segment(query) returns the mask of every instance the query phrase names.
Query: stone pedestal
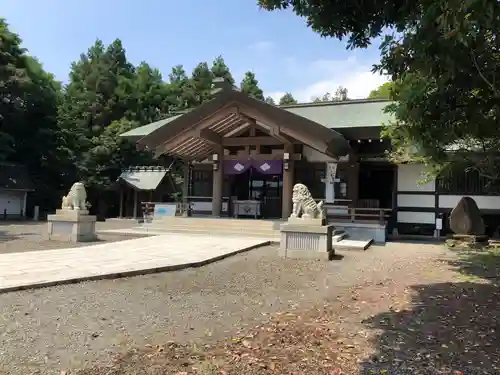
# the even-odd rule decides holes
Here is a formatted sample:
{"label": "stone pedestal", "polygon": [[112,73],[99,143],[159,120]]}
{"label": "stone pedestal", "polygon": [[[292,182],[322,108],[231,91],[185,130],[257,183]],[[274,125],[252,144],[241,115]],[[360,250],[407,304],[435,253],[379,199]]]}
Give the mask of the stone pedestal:
{"label": "stone pedestal", "polygon": [[309,259],[330,260],[334,254],[334,250],[332,246],[332,237],[334,229],[334,225],[321,225],[321,219],[313,219],[291,218],[289,221],[281,226],[281,239],[279,252],[281,256],[288,258]]}
{"label": "stone pedestal", "polygon": [[69,242],[85,242],[98,240],[97,239],[95,228],[96,219],[96,215],[89,215],[88,210],[69,210],[61,209],[56,211],[56,214],[48,215],[48,239],[53,240]]}

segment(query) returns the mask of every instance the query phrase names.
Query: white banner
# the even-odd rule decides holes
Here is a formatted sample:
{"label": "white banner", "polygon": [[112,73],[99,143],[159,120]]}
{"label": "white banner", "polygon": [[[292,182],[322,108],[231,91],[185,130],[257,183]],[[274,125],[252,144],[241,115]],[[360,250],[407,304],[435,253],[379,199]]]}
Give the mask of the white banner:
{"label": "white banner", "polygon": [[333,184],[336,178],[337,166],[339,164],[335,163],[327,163],[326,176],[327,183],[329,183]]}

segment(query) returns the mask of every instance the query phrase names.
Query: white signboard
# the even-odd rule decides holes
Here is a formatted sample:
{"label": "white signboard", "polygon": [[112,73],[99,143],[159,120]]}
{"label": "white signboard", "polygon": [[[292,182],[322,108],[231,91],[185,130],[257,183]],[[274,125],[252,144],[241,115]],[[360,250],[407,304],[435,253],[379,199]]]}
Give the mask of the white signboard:
{"label": "white signboard", "polygon": [[438,218],[434,221],[436,221],[435,226],[436,224],[436,229],[438,230],[442,230],[443,228],[443,223],[442,218]]}

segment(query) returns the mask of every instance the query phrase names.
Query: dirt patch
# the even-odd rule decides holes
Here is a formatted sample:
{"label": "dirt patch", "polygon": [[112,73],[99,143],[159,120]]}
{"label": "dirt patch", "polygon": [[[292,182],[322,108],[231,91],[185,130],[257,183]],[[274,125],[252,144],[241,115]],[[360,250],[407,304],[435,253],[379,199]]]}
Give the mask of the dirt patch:
{"label": "dirt patch", "polygon": [[343,374],[454,374],[497,374],[500,364],[500,350],[496,344],[498,324],[496,313],[499,307],[497,287],[489,286],[483,289],[475,285],[444,283],[405,287],[392,280],[351,288],[338,297],[337,302],[300,311],[295,310],[273,315],[270,322],[239,332],[234,336],[214,345],[183,345],[173,342],[147,347],[117,356],[110,362],[76,373],[80,375],[185,374],[213,375],[218,374],[247,374],[251,375],[298,374],[338,375]]}

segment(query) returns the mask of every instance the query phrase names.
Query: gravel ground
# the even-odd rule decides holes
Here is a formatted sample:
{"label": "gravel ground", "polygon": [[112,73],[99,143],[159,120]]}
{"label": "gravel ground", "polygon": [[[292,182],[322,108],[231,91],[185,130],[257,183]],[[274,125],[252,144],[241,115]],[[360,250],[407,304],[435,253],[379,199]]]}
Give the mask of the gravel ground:
{"label": "gravel ground", "polygon": [[[65,242],[51,241],[44,239],[47,229],[47,222],[0,222],[0,254],[4,253],[21,252],[41,250],[86,246],[90,243],[78,243],[74,244]],[[139,225],[136,223],[126,221],[112,222],[98,222],[96,226],[98,230],[101,229],[114,229],[131,227]],[[94,243],[113,242],[120,241],[137,237],[130,236],[105,234],[98,234],[99,241]]]}
{"label": "gravel ground", "polygon": [[327,262],[285,260],[278,257],[274,247],[261,248],[199,268],[130,278],[89,282],[0,295],[0,330],[2,337],[0,344],[0,374],[60,374],[61,369],[83,368],[98,360],[106,360],[111,354],[150,344],[165,343],[168,339],[183,343],[195,341],[211,342],[229,337],[240,329],[267,321],[269,314],[294,308],[303,308],[319,303],[334,302],[340,293],[355,285],[381,282],[389,276],[397,283],[406,284],[447,278],[441,269],[434,267],[435,261],[450,254],[443,246],[393,243],[383,247],[373,247],[365,252],[343,252],[343,259]]}

